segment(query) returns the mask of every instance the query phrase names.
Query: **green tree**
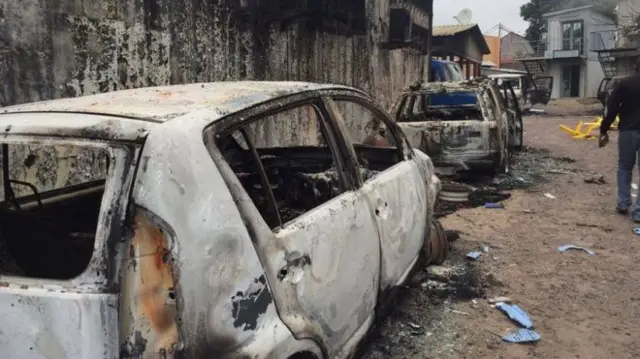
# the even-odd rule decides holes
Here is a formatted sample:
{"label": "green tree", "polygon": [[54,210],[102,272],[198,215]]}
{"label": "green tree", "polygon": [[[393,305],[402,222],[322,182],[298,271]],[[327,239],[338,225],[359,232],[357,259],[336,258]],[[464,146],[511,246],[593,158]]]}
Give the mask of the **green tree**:
{"label": "green tree", "polygon": [[532,43],[539,41],[542,35],[546,30],[546,22],[543,18],[542,15],[553,10],[552,0],[530,0],[529,2],[521,6],[520,10],[520,14],[523,19],[530,23],[525,34],[525,38]]}

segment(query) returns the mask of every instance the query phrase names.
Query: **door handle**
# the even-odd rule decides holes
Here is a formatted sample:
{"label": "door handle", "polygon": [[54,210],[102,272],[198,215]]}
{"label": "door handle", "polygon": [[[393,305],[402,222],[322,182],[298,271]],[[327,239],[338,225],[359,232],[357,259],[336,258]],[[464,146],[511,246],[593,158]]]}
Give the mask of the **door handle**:
{"label": "door handle", "polygon": [[283,280],[287,277],[294,272],[300,272],[305,267],[311,264],[311,260],[309,254],[303,254],[298,251],[294,251],[286,254],[285,259],[286,264],[279,271],[277,276],[279,280]]}

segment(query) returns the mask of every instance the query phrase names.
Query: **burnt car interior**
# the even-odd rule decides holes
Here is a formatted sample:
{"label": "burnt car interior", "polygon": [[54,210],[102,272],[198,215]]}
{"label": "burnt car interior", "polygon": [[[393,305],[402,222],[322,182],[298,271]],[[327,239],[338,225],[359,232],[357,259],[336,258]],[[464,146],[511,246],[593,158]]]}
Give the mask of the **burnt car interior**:
{"label": "burnt car interior", "polygon": [[74,278],[83,272],[91,261],[109,161],[108,151],[95,148],[67,146],[12,144],[2,144],[2,179],[3,199],[0,203],[0,274],[37,278],[62,280]]}
{"label": "burnt car interior", "polygon": [[[268,225],[273,229],[279,227],[341,194],[344,190],[344,183],[336,166],[335,153],[328,144],[327,130],[319,119],[320,113],[313,105],[305,106],[250,120],[243,127],[221,135],[216,140],[219,149]],[[368,166],[366,173],[370,176],[391,166],[397,158],[397,151],[391,148],[372,148],[366,145],[356,146],[356,152]],[[376,150],[382,153],[376,155]]]}
{"label": "burnt car interior", "polygon": [[[482,113],[474,94],[466,93],[454,94],[440,94],[422,93],[409,95],[402,101],[399,111],[398,122],[417,122],[440,121],[465,121],[472,120],[483,121]],[[465,96],[468,101],[464,100]]]}

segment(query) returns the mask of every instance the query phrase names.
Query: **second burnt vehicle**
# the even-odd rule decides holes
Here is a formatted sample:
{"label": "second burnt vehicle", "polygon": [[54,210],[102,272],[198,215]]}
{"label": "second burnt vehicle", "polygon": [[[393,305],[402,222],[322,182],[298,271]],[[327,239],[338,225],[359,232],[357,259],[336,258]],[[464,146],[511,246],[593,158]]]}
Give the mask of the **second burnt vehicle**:
{"label": "second burnt vehicle", "polygon": [[7,107],[0,112],[2,158],[0,231],[0,350],[14,359],[216,358],[225,359],[349,359],[388,301],[420,263],[442,263],[447,249],[444,231],[432,215],[440,184],[428,155],[411,147],[400,129],[369,95],[346,86],[288,82],[220,82],[137,89]]}
{"label": "second burnt vehicle", "polygon": [[501,89],[490,79],[483,77],[467,81],[418,84],[409,88],[399,97],[392,110],[398,124],[403,130],[412,146],[420,149],[431,157],[439,175],[452,175],[461,171],[484,170],[488,169],[498,173],[508,172],[510,152],[521,149],[523,142],[523,127],[522,114],[513,88],[507,84]]}

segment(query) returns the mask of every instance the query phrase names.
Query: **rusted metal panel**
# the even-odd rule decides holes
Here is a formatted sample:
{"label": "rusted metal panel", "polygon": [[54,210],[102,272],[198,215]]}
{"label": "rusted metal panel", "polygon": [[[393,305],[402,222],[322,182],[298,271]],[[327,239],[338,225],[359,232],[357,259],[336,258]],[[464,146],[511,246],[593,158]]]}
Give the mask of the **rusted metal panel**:
{"label": "rusted metal panel", "polygon": [[133,233],[129,246],[130,258],[126,259],[122,269],[120,288],[120,308],[121,358],[143,358],[172,357],[180,343],[178,336],[176,300],[172,251],[173,243],[166,228],[159,227],[146,212],[138,208],[133,219]]}
{"label": "rusted metal panel", "polygon": [[283,358],[293,354],[297,350],[318,350],[313,342],[296,340],[279,318],[273,301],[272,286],[265,273],[238,209],[203,142],[202,135],[205,123],[197,112],[168,122],[152,131],[146,140],[133,197],[136,204],[146,209],[162,220],[176,237],[172,247],[174,289],[177,311],[180,355],[190,358],[208,357],[233,358]]}

